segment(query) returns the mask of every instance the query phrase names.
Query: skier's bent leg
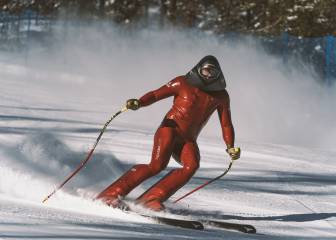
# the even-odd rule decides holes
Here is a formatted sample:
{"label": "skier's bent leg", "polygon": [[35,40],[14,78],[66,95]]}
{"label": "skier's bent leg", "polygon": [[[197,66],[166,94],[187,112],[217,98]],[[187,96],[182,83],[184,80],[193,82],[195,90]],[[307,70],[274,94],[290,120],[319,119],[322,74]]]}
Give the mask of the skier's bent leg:
{"label": "skier's bent leg", "polygon": [[148,164],[143,164],[135,165],[117,180],[108,187],[97,196],[97,198],[102,200],[109,205],[115,206],[119,203],[118,199],[125,196],[136,187],[141,183],[150,177],[156,175],[166,167],[171,156],[174,143],[175,133],[175,129],[164,127],[160,127],[157,131],[154,137],[154,143],[151,162]]}
{"label": "skier's bent leg", "polygon": [[159,211],[165,209],[162,203],[188,182],[191,177],[192,177],[199,167],[199,152],[196,143],[192,142],[186,142],[183,147],[180,155],[180,159],[183,166],[182,168],[173,170],[171,171],[163,178],[138,198],[138,202],[146,207]]}

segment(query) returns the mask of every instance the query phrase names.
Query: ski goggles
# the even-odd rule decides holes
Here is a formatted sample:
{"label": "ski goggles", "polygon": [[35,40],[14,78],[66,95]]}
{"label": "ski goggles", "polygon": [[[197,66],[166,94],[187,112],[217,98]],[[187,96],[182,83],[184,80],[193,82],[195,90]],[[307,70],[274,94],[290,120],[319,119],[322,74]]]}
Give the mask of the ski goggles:
{"label": "ski goggles", "polygon": [[205,83],[206,84],[210,84],[216,81],[219,77],[221,72],[218,70],[216,66],[212,64],[206,64],[208,63],[204,64],[200,67],[198,68],[198,72],[199,74],[203,79]]}

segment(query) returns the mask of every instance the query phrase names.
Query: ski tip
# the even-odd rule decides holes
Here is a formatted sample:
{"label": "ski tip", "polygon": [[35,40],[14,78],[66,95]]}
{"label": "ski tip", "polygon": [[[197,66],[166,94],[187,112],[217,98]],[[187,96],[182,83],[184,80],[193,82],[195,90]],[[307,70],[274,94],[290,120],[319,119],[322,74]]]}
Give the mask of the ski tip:
{"label": "ski tip", "polygon": [[193,229],[198,230],[204,230],[205,229],[203,224],[199,222],[195,222],[194,224],[195,228]]}
{"label": "ski tip", "polygon": [[258,232],[257,231],[255,227],[250,225],[246,225],[248,226],[244,226],[244,228],[242,230],[246,233],[254,234]]}

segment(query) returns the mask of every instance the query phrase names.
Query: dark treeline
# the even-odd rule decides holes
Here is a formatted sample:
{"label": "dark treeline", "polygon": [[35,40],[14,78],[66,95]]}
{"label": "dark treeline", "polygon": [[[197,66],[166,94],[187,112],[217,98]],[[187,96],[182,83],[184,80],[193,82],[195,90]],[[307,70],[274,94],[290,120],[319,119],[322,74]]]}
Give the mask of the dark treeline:
{"label": "dark treeline", "polygon": [[149,23],[143,20],[150,19],[151,23],[160,24],[167,24],[180,27],[195,28],[216,33],[222,33],[231,31],[264,35],[277,36],[284,32],[297,36],[308,37],[313,37],[329,35],[336,35],[336,0],[253,0],[249,1],[241,0],[0,0],[0,9],[7,12],[18,15],[28,9],[37,12],[42,15],[52,16],[62,18],[81,18],[89,20],[101,19],[110,20],[120,24],[131,25]]}

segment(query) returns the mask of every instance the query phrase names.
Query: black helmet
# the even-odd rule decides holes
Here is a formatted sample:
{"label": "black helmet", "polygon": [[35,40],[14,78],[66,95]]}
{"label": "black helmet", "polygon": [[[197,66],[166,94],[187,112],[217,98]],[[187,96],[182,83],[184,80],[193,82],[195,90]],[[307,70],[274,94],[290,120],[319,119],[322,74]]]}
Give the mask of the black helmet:
{"label": "black helmet", "polygon": [[217,91],[224,90],[226,86],[226,84],[225,79],[220,67],[218,60],[213,56],[209,55],[201,59],[201,60],[191,71],[186,74],[187,81],[192,85],[197,87],[205,91]]}

